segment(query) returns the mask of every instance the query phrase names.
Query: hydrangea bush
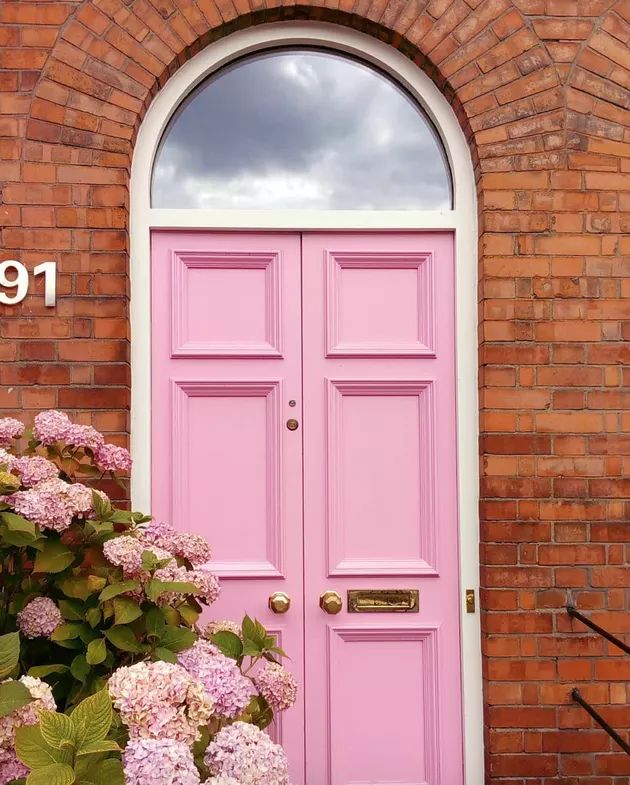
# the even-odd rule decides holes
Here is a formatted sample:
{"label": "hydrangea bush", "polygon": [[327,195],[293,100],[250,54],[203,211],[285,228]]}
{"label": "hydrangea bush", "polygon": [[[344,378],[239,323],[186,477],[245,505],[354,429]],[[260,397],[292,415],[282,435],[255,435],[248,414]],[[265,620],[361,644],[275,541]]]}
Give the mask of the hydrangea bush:
{"label": "hydrangea bush", "polygon": [[285,654],[260,623],[246,616],[241,624],[221,619],[200,625],[201,612],[219,597],[219,582],[211,567],[209,544],[199,535],[183,533],[141,514],[116,508],[98,485],[103,478],[117,481],[117,473],[127,474],[132,464],[127,450],[108,443],[92,426],[75,424],[62,412],[50,411],[37,414],[32,430],[13,418],[0,419],[0,785],[25,782],[29,785],[180,785],[289,785],[285,754],[264,731],[276,712],[289,708],[296,699],[296,681],[278,660]]}

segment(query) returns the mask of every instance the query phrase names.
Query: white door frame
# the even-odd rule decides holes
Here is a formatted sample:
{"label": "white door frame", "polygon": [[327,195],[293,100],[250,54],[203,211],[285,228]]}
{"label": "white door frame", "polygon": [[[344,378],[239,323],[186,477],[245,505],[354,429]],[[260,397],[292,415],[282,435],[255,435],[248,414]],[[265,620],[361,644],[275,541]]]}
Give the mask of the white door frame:
{"label": "white door frame", "polygon": [[[460,536],[460,574],[463,700],[466,785],[482,785],[484,778],[481,646],[479,613],[466,614],[464,589],[479,589],[478,443],[477,248],[477,209],[473,166],[467,142],[451,107],[430,78],[409,59],[393,47],[374,38],[342,26],[312,22],[280,22],[248,28],[217,40],[186,63],[172,76],[153,101],[139,129],[132,162],[130,191],[131,371],[131,446],[134,463],[132,473],[132,498],[135,508],[149,511],[151,504],[151,325],[150,290],[150,231],[154,228],[329,230],[447,230],[455,233],[456,287],[458,474]],[[152,209],[150,203],[151,172],[158,145],[167,123],[180,102],[207,76],[232,60],[253,52],[283,45],[323,46],[357,56],[389,74],[415,97],[434,123],[446,150],[453,178],[454,210],[430,211],[224,210]]]}

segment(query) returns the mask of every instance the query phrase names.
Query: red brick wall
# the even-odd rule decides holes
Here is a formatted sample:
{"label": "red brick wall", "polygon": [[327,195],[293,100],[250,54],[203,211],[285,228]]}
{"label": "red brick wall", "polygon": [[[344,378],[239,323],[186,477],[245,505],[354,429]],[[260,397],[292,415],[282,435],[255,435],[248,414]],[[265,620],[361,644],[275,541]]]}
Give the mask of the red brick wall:
{"label": "red brick wall", "polygon": [[630,728],[627,688],[630,666],[600,639],[568,621],[563,609],[570,591],[577,604],[614,632],[630,633],[628,547],[630,434],[629,347],[630,327],[630,0],[319,0],[300,6],[274,0],[2,0],[0,7],[0,254],[32,265],[50,256],[58,260],[60,297],[56,310],[44,309],[40,282],[33,297],[0,313],[0,409],[10,412],[60,406],[125,441],[129,401],[127,270],[128,173],[134,134],[152,97],[178,65],[215,38],[240,26],[296,16],[335,21],[365,30],[401,48],[432,76],[451,101],[470,142],[478,180],[480,224],[480,318],[483,634],[488,782],[516,785],[628,785],[630,763],[569,699],[574,684],[620,729]]}

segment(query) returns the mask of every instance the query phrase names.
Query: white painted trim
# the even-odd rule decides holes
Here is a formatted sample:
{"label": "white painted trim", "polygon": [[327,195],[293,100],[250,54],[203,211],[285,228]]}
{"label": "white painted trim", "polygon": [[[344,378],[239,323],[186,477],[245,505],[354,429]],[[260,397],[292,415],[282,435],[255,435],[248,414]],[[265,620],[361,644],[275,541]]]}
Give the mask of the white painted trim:
{"label": "white painted trim", "polygon": [[[140,128],[132,162],[131,179],[130,235],[132,403],[131,418],[131,442],[134,464],[132,475],[133,503],[139,509],[150,510],[151,433],[150,404],[151,387],[150,234],[151,227],[271,229],[446,229],[455,230],[457,341],[458,448],[459,482],[462,652],[466,785],[482,785],[484,778],[480,614],[466,614],[463,589],[479,587],[478,449],[477,338],[477,213],[473,169],[469,148],[452,108],[428,76],[398,50],[374,38],[345,27],[315,22],[282,22],[248,28],[221,39],[204,49],[179,69],[156,96]],[[361,58],[384,70],[413,94],[432,119],[442,139],[452,172],[455,207],[454,211],[412,212],[247,211],[242,212],[150,210],[150,174],[159,141],[170,117],[184,97],[206,76],[239,56],[280,45],[311,45],[333,48]]]}

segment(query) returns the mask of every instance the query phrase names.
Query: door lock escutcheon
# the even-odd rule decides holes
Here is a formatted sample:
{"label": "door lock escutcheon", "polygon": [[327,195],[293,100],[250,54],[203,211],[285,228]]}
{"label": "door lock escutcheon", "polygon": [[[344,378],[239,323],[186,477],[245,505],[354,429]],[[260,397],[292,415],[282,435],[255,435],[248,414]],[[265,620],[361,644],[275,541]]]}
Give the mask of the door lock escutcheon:
{"label": "door lock escutcheon", "polygon": [[298,420],[294,419],[291,419],[287,420],[286,426],[290,431],[294,431],[298,429],[299,425],[299,424]]}

